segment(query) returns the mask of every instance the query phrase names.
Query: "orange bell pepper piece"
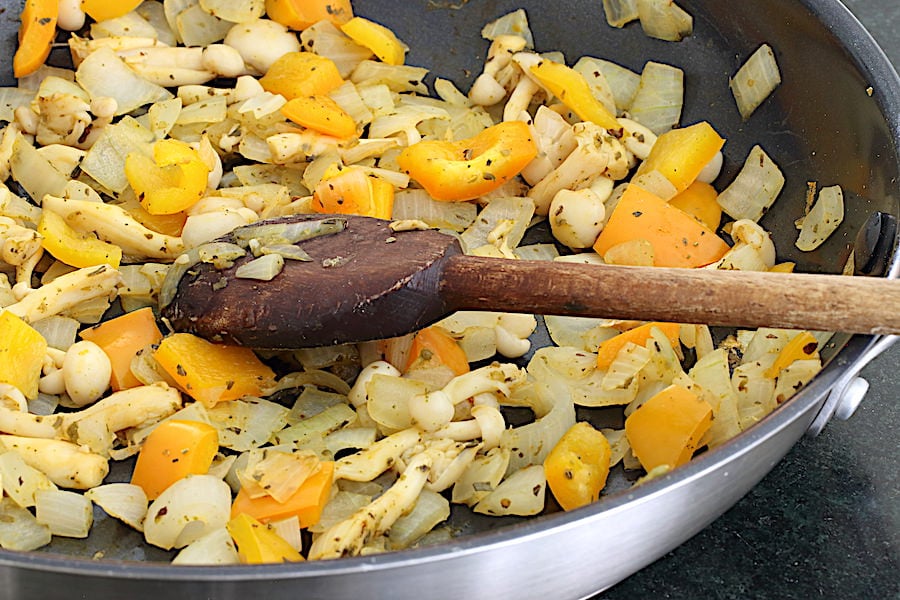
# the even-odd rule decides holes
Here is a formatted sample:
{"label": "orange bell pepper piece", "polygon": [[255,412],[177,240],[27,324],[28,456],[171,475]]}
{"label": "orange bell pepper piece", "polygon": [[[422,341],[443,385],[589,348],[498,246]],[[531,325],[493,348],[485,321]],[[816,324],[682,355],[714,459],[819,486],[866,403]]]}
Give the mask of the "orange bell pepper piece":
{"label": "orange bell pepper piece", "polygon": [[690,186],[670,200],[670,204],[692,216],[712,231],[717,230],[721,219],[722,210],[717,201],[718,194],[714,187],[704,182],[694,181]]}
{"label": "orange bell pepper piece", "polygon": [[16,78],[24,77],[38,70],[44,63],[49,55],[56,32],[56,27],[58,16],[59,0],[26,0],[20,16],[20,26],[18,36],[19,44],[13,58],[13,71]]}
{"label": "orange bell pepper piece", "polygon": [[545,60],[540,63],[531,67],[530,71],[539,82],[582,120],[594,123],[608,130],[616,130],[622,128],[617,120],[593,95],[587,82],[581,74],[563,64]]}
{"label": "orange bell pepper piece", "polygon": [[642,239],[647,240],[654,248],[654,266],[692,268],[708,265],[720,259],[730,247],[711,230],[691,216],[653,194],[635,185],[629,185],[594,244],[593,249],[602,256],[612,247],[625,242]]}
{"label": "orange bell pepper piece", "polygon": [[301,51],[287,53],[283,55],[274,62],[259,82],[266,91],[275,94],[280,94],[289,100],[299,97],[318,95],[326,95],[344,83],[335,63],[329,59],[310,52]]}
{"label": "orange bell pepper piece", "polygon": [[146,307],[119,316],[82,331],[79,336],[83,339],[94,342],[103,349],[109,358],[112,366],[111,385],[114,392],[143,385],[134,375],[131,370],[131,362],[138,352],[149,345],[158,343],[163,337],[157,325],[155,317],[151,308]]}
{"label": "orange bell pepper piece", "polygon": [[169,420],[160,423],[145,440],[136,461],[131,480],[132,484],[137,485],[143,489],[149,500],[154,500],[166,489],[177,481],[187,476],[207,473],[218,450],[218,434],[216,429],[209,424],[195,421]]}
{"label": "orange bell pepper piece", "polygon": [[220,402],[237,399],[248,395],[257,396],[274,382],[274,372],[259,359],[250,348],[212,343],[188,333],[177,333],[165,337],[154,352],[154,357],[161,367],[172,377],[179,389],[210,408]]}
{"label": "orange bell pepper piece", "polygon": [[266,0],[265,5],[267,16],[272,20],[294,30],[303,30],[320,21],[326,20],[338,27],[354,17],[350,0]]}
{"label": "orange bell pepper piece", "polygon": [[671,130],[659,136],[648,156],[641,164],[636,172],[635,177],[657,170],[668,179],[680,193],[689,186],[723,146],[726,141],[706,122],[701,122],[690,126]]}
{"label": "orange bell pepper piece", "polygon": [[382,62],[392,65],[402,65],[405,61],[405,57],[408,47],[400,41],[392,31],[382,25],[361,17],[354,17],[340,27],[341,31],[358,44],[372,51]]}
{"label": "orange bell pepper piece", "polygon": [[173,139],[162,139],[153,144],[153,158],[139,153],[131,153],[126,157],[125,168],[126,177],[137,195],[143,208],[152,215],[165,215],[179,213],[190,207],[203,197],[207,187],[209,170],[197,152],[186,143]]}
{"label": "orange bell pepper piece", "polygon": [[123,16],[136,8],[141,4],[143,0],[81,0],[81,7],[84,12],[93,19],[98,22],[116,18]]}
{"label": "orange bell pepper piece", "polygon": [[818,341],[809,331],[804,331],[792,338],[779,353],[774,363],[765,372],[765,376],[769,378],[774,378],[778,377],[782,370],[798,360],[814,359],[819,357],[818,348]]}
{"label": "orange bell pepper piece", "polygon": [[431,326],[416,333],[409,351],[409,357],[405,372],[419,368],[442,365],[450,368],[455,375],[461,375],[470,371],[470,365],[464,352],[457,341],[441,328],[436,326]]}
{"label": "orange bell pepper piece", "polygon": [[531,137],[529,126],[519,121],[508,121],[489,127],[473,138],[452,142],[428,140],[419,142],[408,147],[398,157],[399,166],[423,187],[434,199],[444,201],[459,201],[475,199],[496,189],[519,174],[537,154],[537,148]]}
{"label": "orange bell pepper piece", "polygon": [[679,385],[671,385],[655,395],[633,412],[625,421],[625,432],[632,450],[646,471],[665,465],[674,468],[688,462],[698,448],[699,441],[710,427],[712,422],[712,407],[693,392]]}
{"label": "orange bell pepper piece", "polygon": [[267,525],[263,524],[246,514],[240,514],[226,523],[226,528],[237,546],[240,561],[244,564],[258,564],[292,562],[299,562],[305,560],[301,554]]}
{"label": "orange bell pepper piece", "polygon": [[598,368],[602,370],[608,369],[621,349],[630,342],[644,347],[651,338],[652,328],[658,328],[668,339],[674,348],[679,344],[680,330],[680,325],[676,323],[650,322],[621,333],[601,343],[598,348]]}
{"label": "orange bell pepper piece", "polygon": [[312,96],[298,96],[288,101],[281,109],[282,114],[291,121],[297,124],[321,133],[339,138],[350,138],[357,134],[356,124],[352,117],[348,114],[333,100],[329,97],[324,95],[314,95]]}
{"label": "orange bell pepper piece", "polygon": [[375,176],[370,176],[363,168],[353,166],[342,169],[334,175],[323,178],[314,190],[312,208],[317,212],[327,214],[352,214],[384,219],[390,219],[393,211],[394,189],[391,184]]}
{"label": "orange bell pepper piece", "polygon": [[20,391],[29,399],[37,398],[42,367],[47,348],[47,343],[43,336],[19,317],[8,311],[1,311],[0,316],[0,383],[10,384]]}
{"label": "orange bell pepper piece", "polygon": [[115,268],[119,267],[122,256],[122,251],[120,247],[100,239],[93,233],[88,234],[76,231],[67,224],[63,217],[47,209],[42,211],[37,231],[43,237],[42,244],[43,248],[60,261],[74,267],[81,268],[104,264],[108,264]]}
{"label": "orange bell pepper piece", "polygon": [[236,518],[242,513],[263,523],[277,521],[296,516],[302,528],[309,527],[318,523],[325,505],[329,499],[334,478],[334,462],[327,461],[320,463],[320,469],[306,479],[300,487],[283,503],[268,495],[252,498],[243,487],[236,496],[232,506],[231,517]]}
{"label": "orange bell pepper piece", "polygon": [[611,450],[609,443],[603,434],[595,429],[588,422],[579,422],[570,428],[557,443],[544,460],[544,470],[548,485],[559,505],[566,511],[573,510],[597,500],[607,480],[610,468]]}

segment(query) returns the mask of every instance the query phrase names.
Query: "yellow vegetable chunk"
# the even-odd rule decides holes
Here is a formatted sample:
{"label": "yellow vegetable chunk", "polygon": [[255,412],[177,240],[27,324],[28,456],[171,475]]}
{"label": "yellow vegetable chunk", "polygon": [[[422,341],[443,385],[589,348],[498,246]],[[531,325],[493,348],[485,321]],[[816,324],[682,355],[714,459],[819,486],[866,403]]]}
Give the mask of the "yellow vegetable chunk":
{"label": "yellow vegetable chunk", "polygon": [[152,215],[166,215],[178,213],[190,207],[203,197],[207,187],[209,169],[197,152],[186,143],[172,139],[162,139],[153,144],[153,158],[139,153],[131,153],[126,157],[125,168],[125,175],[140,201],[141,206]]}
{"label": "yellow vegetable chunk", "polygon": [[288,101],[281,109],[282,114],[291,121],[297,124],[321,133],[339,138],[350,138],[357,134],[356,124],[352,117],[348,114],[333,100],[329,97],[324,95],[314,95],[312,96],[299,96]]}
{"label": "yellow vegetable chunk", "polygon": [[170,375],[181,390],[206,406],[213,407],[219,402],[237,399],[247,395],[259,396],[263,390],[274,382],[274,372],[262,362],[250,348],[215,344],[188,333],[176,333],[163,339],[154,353],[154,357],[163,369]]}
{"label": "yellow vegetable chunk", "polygon": [[625,433],[632,450],[644,469],[649,472],[658,467],[667,466],[674,468],[687,463],[697,449],[700,440],[711,426],[713,410],[711,406],[689,389],[678,385],[671,385],[653,396],[631,414],[625,421]]}
{"label": "yellow vegetable chunk", "polygon": [[393,211],[394,189],[391,184],[375,176],[370,176],[362,167],[350,166],[323,177],[314,190],[312,208],[316,212],[327,214],[348,214],[366,216],[383,219],[390,219]]}
{"label": "yellow vegetable chunk", "polygon": [[81,268],[104,264],[108,264],[115,268],[119,267],[122,256],[122,251],[120,247],[99,239],[96,235],[78,232],[69,226],[61,216],[47,209],[43,209],[37,230],[43,238],[42,243],[43,248],[60,261],[76,268]]}
{"label": "yellow vegetable chunk", "polygon": [[123,16],[138,7],[142,2],[142,0],[81,0],[81,7],[84,12],[93,19],[98,22],[116,18]]}
{"label": "yellow vegetable chunk", "polygon": [[279,94],[289,100],[299,97],[318,95],[325,95],[345,83],[334,62],[327,58],[310,52],[301,51],[287,53],[283,55],[274,62],[259,82],[266,91],[275,94]]}
{"label": "yellow vegetable chunk", "polygon": [[704,182],[694,181],[690,186],[670,200],[670,204],[692,216],[712,231],[717,230],[721,220],[722,210],[717,201],[718,194],[714,187]]}
{"label": "yellow vegetable chunk", "polygon": [[537,80],[582,120],[592,122],[601,127],[611,130],[621,129],[621,127],[614,115],[609,112],[593,95],[587,82],[579,72],[560,63],[544,60],[539,64],[531,67],[531,72]]}
{"label": "yellow vegetable chunk", "polygon": [[809,331],[805,331],[798,334],[789,341],[779,353],[774,363],[765,371],[765,376],[769,378],[774,378],[778,377],[782,370],[798,360],[805,360],[819,358],[818,347],[818,341]]}
{"label": "yellow vegetable chunk", "polygon": [[340,27],[345,34],[358,44],[370,50],[383,62],[390,65],[402,65],[405,61],[405,57],[408,47],[396,37],[392,31],[382,25],[361,17],[354,17]]}
{"label": "yellow vegetable chunk", "polygon": [[58,0],[26,0],[20,16],[20,24],[18,36],[18,46],[13,57],[13,73],[16,78],[24,77],[38,70],[48,58],[56,32],[59,4]]}
{"label": "yellow vegetable chunk", "polygon": [[572,426],[562,437],[546,457],[544,463],[544,470],[548,485],[556,500],[564,510],[569,511],[596,501],[606,483],[610,468],[611,449],[608,441],[603,434],[595,429],[588,422],[579,422]]}
{"label": "yellow vegetable chunk", "polygon": [[27,399],[37,398],[41,371],[47,348],[47,343],[43,336],[24,321],[10,312],[4,310],[0,315],[0,382],[12,385],[24,394]]}
{"label": "yellow vegetable chunk", "polygon": [[595,251],[602,256],[611,248],[621,243],[639,239],[647,240],[654,248],[654,266],[692,268],[708,265],[720,259],[730,247],[711,230],[691,216],[653,194],[635,185],[629,185],[594,244]]}
{"label": "yellow vegetable chunk", "polygon": [[192,421],[168,420],[159,424],[145,440],[137,459],[132,476],[131,483],[142,488],[150,501],[154,500],[166,489],[177,481],[189,475],[203,474],[207,473],[218,450],[218,434],[216,429],[207,423]]}
{"label": "yellow vegetable chunk", "polygon": [[352,7],[350,0],[265,0],[265,7],[268,18],[294,30],[303,30],[320,21],[326,20],[338,27],[353,17]]}
{"label": "yellow vegetable chunk", "polygon": [[304,560],[301,554],[291,546],[272,529],[242,512],[227,523],[226,528],[237,546],[239,558],[243,564],[257,564],[291,562],[299,562]]}
{"label": "yellow vegetable chunk", "polygon": [[701,122],[691,126],[671,130],[659,136],[652,148],[647,159],[643,161],[636,172],[635,177],[654,171],[660,172],[674,185],[678,192],[682,192],[692,184],[703,169],[715,157],[726,141],[706,122]]}
{"label": "yellow vegetable chunk", "polygon": [[656,322],[650,322],[623,332],[601,343],[598,348],[598,368],[602,370],[608,369],[620,351],[629,343],[633,343],[639,346],[645,346],[652,337],[653,328],[659,329],[669,340],[673,347],[679,347],[680,325],[676,323]]}

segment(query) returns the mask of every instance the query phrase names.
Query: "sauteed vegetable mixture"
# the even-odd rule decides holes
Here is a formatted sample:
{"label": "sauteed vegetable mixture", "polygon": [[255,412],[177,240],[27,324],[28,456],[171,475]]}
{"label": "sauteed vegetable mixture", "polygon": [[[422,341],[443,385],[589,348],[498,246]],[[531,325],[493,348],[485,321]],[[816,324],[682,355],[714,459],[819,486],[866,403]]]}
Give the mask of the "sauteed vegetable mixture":
{"label": "sauteed vegetable mixture", "polygon": [[[59,536],[82,538],[90,533],[94,505],[138,531],[181,564],[300,561],[388,551],[446,539],[451,502],[488,515],[531,515],[578,508],[601,498],[610,469],[625,469],[638,481],[686,464],[696,452],[717,447],[763,418],[818,373],[825,333],[778,330],[739,331],[717,341],[706,325],[544,317],[553,345],[534,349],[529,338],[539,322],[533,315],[460,312],[414,335],[354,345],[276,352],[221,345],[169,329],[156,310],[190,260],[229,265],[236,247],[213,240],[264,218],[301,213],[352,213],[394,220],[395,229],[438,228],[458,235],[467,253],[508,258],[699,268],[790,271],[757,221],[779,194],[784,176],[759,146],[733,182],[718,182],[726,134],[710,123],[680,123],[684,78],[678,67],[651,61],[637,74],[600,57],[569,57],[537,50],[524,10],[503,16],[481,32],[490,43],[482,72],[467,92],[438,77],[429,91],[424,68],[405,64],[406,45],[382,24],[354,15],[350,0],[137,0],[27,0],[13,63],[19,86],[0,90],[0,388],[1,547],[32,551]],[[690,34],[691,17],[670,2],[604,2],[611,25],[626,26],[637,17],[648,34],[675,41]],[[745,118],[779,84],[774,52],[765,46],[732,82]],[[244,247],[258,257],[237,275],[263,281],[277,277],[284,261],[305,259],[292,243],[277,243],[251,227]],[[827,188],[800,225],[799,248],[812,250],[838,226],[843,212],[839,188]],[[618,427],[600,430],[576,416],[576,410],[614,413]],[[45,65],[55,39],[65,40],[73,69]],[[110,460],[134,462],[130,481],[108,481]],[[548,222],[554,242],[522,244],[527,230]]]}

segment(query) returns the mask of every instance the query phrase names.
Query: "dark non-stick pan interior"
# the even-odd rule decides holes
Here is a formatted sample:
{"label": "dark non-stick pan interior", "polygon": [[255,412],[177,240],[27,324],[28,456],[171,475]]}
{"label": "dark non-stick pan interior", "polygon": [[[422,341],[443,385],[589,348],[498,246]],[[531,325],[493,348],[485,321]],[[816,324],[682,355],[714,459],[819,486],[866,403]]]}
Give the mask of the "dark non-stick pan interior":
{"label": "dark non-stick pan interior", "polygon": [[[570,64],[583,54],[610,59],[639,72],[648,60],[672,64],[685,70],[686,92],[683,125],[708,119],[727,140],[725,166],[718,187],[732,180],[752,146],[760,144],[782,169],[788,179],[781,198],[761,222],[772,233],[781,260],[794,260],[803,271],[840,272],[860,232],[874,214],[899,215],[897,135],[900,107],[888,91],[896,91],[896,80],[880,81],[891,74],[868,38],[838,39],[839,31],[857,31],[850,16],[835,2],[756,0],[752,2],[722,2],[718,0],[685,0],[679,3],[695,17],[693,35],[678,44],[648,39],[635,24],[621,30],[608,27],[599,0],[534,1],[512,0],[354,0],[355,12],[390,26],[410,47],[407,63],[430,68],[434,75],[452,80],[465,90],[480,71],[489,44],[480,35],[482,25],[513,9],[526,8],[538,51],[562,50]],[[844,189],[847,214],[838,233],[814,253],[802,253],[793,248],[797,233],[793,222],[804,214],[808,181],[823,186],[838,184]],[[774,47],[784,81],[775,93],[746,123],[741,119],[728,88],[729,78],[762,42]],[[97,513],[100,529],[89,541],[54,541],[49,553],[102,558],[100,562],[166,560],[172,555],[143,546],[139,535]],[[4,12],[0,16],[1,82],[11,85],[10,58],[14,50],[19,2],[3,2]],[[467,510],[454,512],[454,527],[467,532],[492,529],[508,522],[491,519],[473,520]],[[894,234],[879,246],[874,273],[883,275],[895,254]],[[78,570],[79,560],[61,559],[61,571]],[[227,569],[227,579],[236,580],[252,570]]]}

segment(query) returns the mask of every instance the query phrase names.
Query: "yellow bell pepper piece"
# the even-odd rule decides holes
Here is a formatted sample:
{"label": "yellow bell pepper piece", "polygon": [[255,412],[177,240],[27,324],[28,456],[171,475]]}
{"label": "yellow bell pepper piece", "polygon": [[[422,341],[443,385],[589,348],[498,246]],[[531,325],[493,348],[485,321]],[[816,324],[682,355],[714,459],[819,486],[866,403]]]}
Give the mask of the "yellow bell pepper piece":
{"label": "yellow bell pepper piece", "polygon": [[390,65],[402,65],[405,61],[405,57],[408,47],[396,37],[392,31],[382,25],[361,17],[354,17],[340,27],[345,34],[358,44],[370,50],[383,62]]}
{"label": "yellow bell pepper piece", "polygon": [[797,264],[793,262],[788,261],[776,264],[771,268],[770,267],[769,272],[780,273],[793,273],[796,265]]}
{"label": "yellow bell pepper piece", "polygon": [[394,193],[393,185],[375,176],[371,176],[361,167],[352,166],[340,169],[333,167],[319,183],[314,190],[312,207],[314,211],[326,214],[349,214],[367,216],[383,219],[390,219],[393,211]]}
{"label": "yellow bell pepper piece", "polygon": [[319,470],[306,479],[294,494],[284,502],[278,502],[272,496],[266,495],[252,499],[245,488],[241,488],[236,496],[232,506],[231,518],[244,514],[263,523],[297,517],[301,528],[308,528],[318,523],[324,508],[329,499],[334,479],[334,463],[330,461],[321,462]]}
{"label": "yellow bell pepper piece", "polygon": [[243,513],[231,519],[227,524],[226,528],[237,546],[240,560],[244,564],[257,564],[291,562],[299,562],[304,560],[301,554],[270,528],[249,516]]}
{"label": "yellow bell pepper piece", "polygon": [[326,20],[338,27],[353,17],[352,7],[350,0],[265,0],[265,7],[268,18],[289,28],[300,31],[305,29],[320,21]]}
{"label": "yellow bell pepper piece", "polygon": [[139,199],[142,207],[152,215],[165,215],[178,213],[190,207],[203,197],[206,190],[209,172],[208,168],[198,153],[186,143],[172,139],[162,139],[153,144],[153,158],[140,153],[131,153],[126,157],[125,168],[126,177]]}
{"label": "yellow bell pepper piece", "polygon": [[108,264],[115,268],[119,267],[122,256],[122,251],[120,247],[99,239],[96,235],[77,232],[66,223],[63,217],[45,208],[42,212],[37,231],[43,237],[42,245],[46,251],[62,262],[77,268],[81,268],[104,264]]}
{"label": "yellow bell pepper piece", "polygon": [[705,166],[711,161],[723,146],[726,141],[706,122],[701,122],[691,126],[671,130],[659,136],[646,159],[641,164],[636,173],[635,177],[657,170],[672,183],[678,192],[682,192],[692,184]]}
{"label": "yellow bell pepper piece", "polygon": [[218,450],[218,434],[216,429],[207,423],[194,421],[168,420],[159,424],[145,440],[139,454],[132,474],[131,483],[140,487],[144,490],[149,500],[154,500],[166,489],[177,481],[189,475],[203,474],[207,473]]}
{"label": "yellow bell pepper piece", "polygon": [[620,351],[629,343],[633,343],[639,346],[645,346],[652,337],[653,328],[659,329],[675,348],[679,344],[680,330],[680,325],[676,323],[656,322],[649,322],[621,333],[601,343],[598,348],[598,368],[602,370],[608,369]]}
{"label": "yellow bell pepper piece", "polygon": [[93,19],[98,22],[115,18],[121,17],[135,9],[142,3],[142,0],[81,0],[81,7],[84,12]]}
{"label": "yellow bell pepper piece", "polygon": [[620,129],[621,127],[614,115],[609,112],[593,95],[587,82],[581,74],[563,64],[545,60],[540,63],[531,67],[530,71],[539,82],[582,120],[592,122],[608,130]]}
{"label": "yellow bell pepper piece", "polygon": [[326,95],[344,83],[335,63],[328,58],[309,52],[287,52],[274,62],[259,82],[266,91],[275,94],[280,94],[289,100],[299,97],[318,95]]}
{"label": "yellow bell pepper piece", "polygon": [[690,186],[670,200],[670,204],[692,216],[712,231],[717,231],[721,219],[722,211],[721,207],[717,201],[718,193],[712,185],[699,181],[694,181]]}
{"label": "yellow bell pepper piece", "polygon": [[537,154],[537,148],[531,137],[529,126],[519,121],[509,121],[492,126],[470,139],[451,142],[425,140],[409,146],[397,157],[400,168],[420,184],[434,199],[444,201],[460,201],[474,199],[491,192],[519,174]]}
{"label": "yellow bell pepper piece", "polygon": [[664,465],[674,468],[688,462],[696,451],[700,440],[712,424],[712,407],[688,388],[677,385],[671,385],[652,397],[632,413],[625,421],[625,432],[632,450],[644,469],[649,472]]}
{"label": "yellow bell pepper piece", "polygon": [[596,501],[606,483],[610,468],[611,448],[605,436],[586,422],[579,422],[570,428],[555,445],[545,459],[544,468],[548,485],[557,501],[564,510],[573,510]]}
{"label": "yellow bell pepper piece", "polygon": [[809,331],[805,331],[798,334],[789,341],[779,353],[774,363],[765,372],[765,376],[773,379],[779,376],[782,370],[798,360],[814,359],[819,357],[818,348],[818,341]]}
{"label": "yellow bell pepper piece", "polygon": [[2,311],[0,315],[0,382],[12,385],[24,394],[27,399],[37,398],[39,382],[47,348],[47,343],[43,336],[20,318],[8,311]]}
{"label": "yellow bell pepper piece", "polygon": [[14,77],[19,78],[24,77],[38,70],[44,63],[49,55],[52,43],[55,38],[59,4],[58,0],[26,0],[21,13],[18,37],[19,44],[13,58]]}
{"label": "yellow bell pepper piece", "polygon": [[314,95],[312,96],[299,96],[288,101],[281,109],[282,114],[291,121],[297,124],[321,133],[339,138],[350,138],[357,134],[356,124],[352,117],[348,114],[333,100],[329,97],[324,95]]}

